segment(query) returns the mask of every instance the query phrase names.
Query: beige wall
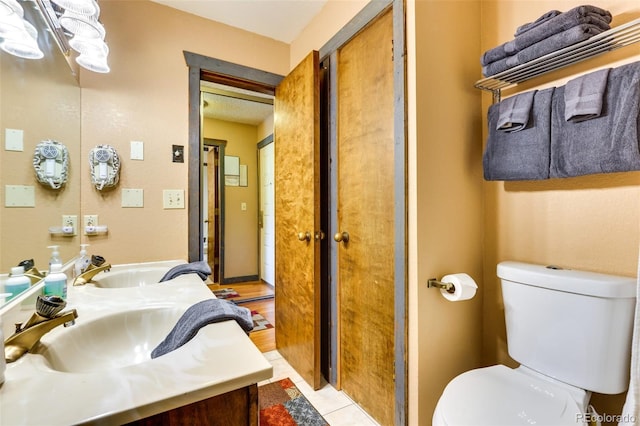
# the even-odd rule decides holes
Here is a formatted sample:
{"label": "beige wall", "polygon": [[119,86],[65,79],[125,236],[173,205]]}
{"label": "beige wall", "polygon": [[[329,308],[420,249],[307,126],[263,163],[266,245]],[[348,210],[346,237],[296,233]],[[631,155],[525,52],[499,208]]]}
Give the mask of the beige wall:
{"label": "beige wall", "polygon": [[[507,355],[502,303],[498,280],[495,275],[496,263],[505,260],[515,260],[632,276],[636,275],[638,256],[640,212],[640,172],[594,175],[537,182],[485,182],[483,186],[485,202],[484,225],[485,231],[484,254],[484,305],[483,362],[489,364],[498,362],[515,365]],[[559,8],[564,11],[585,3],[578,0],[567,0],[560,4],[556,1],[484,1],[482,8],[482,29],[481,52],[513,38],[513,30],[523,23],[532,21],[546,11]],[[524,85],[517,90],[527,90],[538,87],[561,85],[573,76],[603,67],[609,67],[640,59],[640,51],[637,45],[619,50]],[[640,16],[640,4],[635,0],[601,0],[596,5],[610,11],[614,17],[612,27]],[[623,396],[609,397],[594,395],[593,401],[598,413],[616,414],[620,412]],[[490,94],[484,94],[481,113],[484,120],[491,99]],[[479,64],[476,68],[477,79],[481,77]]]}
{"label": "beige wall", "polygon": [[[206,138],[226,140],[225,155],[239,157],[241,165],[247,165],[248,175],[248,187],[225,186],[225,205],[224,278],[243,277],[258,275],[259,270],[258,259],[258,185],[257,162],[257,149],[256,145],[258,130],[257,126],[235,123],[208,118],[204,120],[203,135]],[[241,208],[241,203],[246,203],[247,208],[244,212]]]}
{"label": "beige wall", "polygon": [[[286,74],[289,68],[289,48],[286,44],[188,14],[148,1],[123,1],[107,0],[101,2],[101,19],[107,30],[107,42],[110,48],[109,60],[111,72],[105,75],[86,72],[81,73],[82,99],[82,158],[86,158],[90,149],[97,144],[110,144],[118,150],[122,161],[121,180],[117,189],[101,193],[91,187],[89,179],[84,179],[82,185],[82,214],[99,214],[99,223],[109,225],[109,235],[84,238],[90,244],[89,253],[100,253],[113,263],[123,263],[187,257],[188,238],[198,238],[187,234],[187,210],[164,210],[162,206],[162,189],[187,189],[187,163],[171,163],[171,145],[184,145],[187,156],[188,122],[188,69],[183,56],[184,50],[280,74]],[[144,188],[144,208],[121,208],[121,192],[123,188]],[[131,140],[144,141],[144,161],[129,160]],[[82,162],[82,176],[89,176],[88,164]]]}
{"label": "beige wall", "polygon": [[[59,245],[61,258],[64,263],[79,253],[80,236],[66,237],[49,235],[48,227],[61,227],[63,215],[80,215],[80,89],[65,60],[54,45],[55,50],[53,56],[49,51],[44,59],[36,60],[21,59],[2,52],[0,56],[0,98],[2,102],[0,110],[0,201],[0,274],[9,273],[12,266],[25,259],[34,259],[36,267],[42,271],[47,270],[51,252],[46,246]],[[52,139],[65,145],[69,153],[68,181],[61,189],[55,190],[38,182],[35,176],[33,161],[35,147],[41,140]],[[33,186],[35,195],[35,208],[25,207],[5,208],[5,185]],[[23,151],[5,151],[5,132],[6,128],[24,130]]]}
{"label": "beige wall", "polygon": [[[409,318],[409,424],[429,425],[437,399],[450,379],[463,371],[480,366],[481,352],[482,279],[482,216],[481,125],[478,111],[481,95],[471,87],[477,75],[480,25],[479,19],[480,5],[478,1],[418,1],[409,5],[408,16],[409,78]],[[427,279],[460,272],[469,273],[481,289],[473,299],[454,303],[443,298],[437,289],[427,289]]]}

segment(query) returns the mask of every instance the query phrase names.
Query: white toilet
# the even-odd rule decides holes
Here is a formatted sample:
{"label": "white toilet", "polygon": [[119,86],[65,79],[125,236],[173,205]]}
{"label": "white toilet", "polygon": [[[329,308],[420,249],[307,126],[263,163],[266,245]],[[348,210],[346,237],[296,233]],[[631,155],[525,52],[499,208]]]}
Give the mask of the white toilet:
{"label": "white toilet", "polygon": [[581,271],[562,269],[509,261],[498,264],[497,273],[502,285],[509,355],[522,365],[514,370],[501,364],[472,370],[455,377],[446,387],[438,402],[433,417],[433,425],[482,426],[515,425],[585,425],[590,420],[597,420],[597,415],[589,413],[589,400],[592,392],[607,394],[617,394],[625,391],[629,383],[631,344],[636,288],[636,279]]}

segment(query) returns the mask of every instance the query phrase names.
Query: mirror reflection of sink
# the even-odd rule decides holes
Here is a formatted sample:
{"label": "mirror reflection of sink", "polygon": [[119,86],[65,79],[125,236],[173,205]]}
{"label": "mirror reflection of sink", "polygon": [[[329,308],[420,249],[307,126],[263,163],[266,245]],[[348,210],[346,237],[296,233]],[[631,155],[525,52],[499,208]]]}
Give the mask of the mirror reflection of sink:
{"label": "mirror reflection of sink", "polygon": [[139,267],[128,269],[117,270],[113,269],[108,272],[101,272],[94,277],[91,282],[97,287],[106,288],[115,288],[138,287],[158,283],[162,278],[171,268],[167,266],[147,266],[145,267]]}
{"label": "mirror reflection of sink", "polygon": [[82,323],[81,311],[75,325],[64,329],[47,343],[42,342],[35,352],[43,356],[53,370],[75,373],[103,371],[141,363],[151,360],[151,352],[167,335],[188,307],[178,305],[149,307],[119,312]]}

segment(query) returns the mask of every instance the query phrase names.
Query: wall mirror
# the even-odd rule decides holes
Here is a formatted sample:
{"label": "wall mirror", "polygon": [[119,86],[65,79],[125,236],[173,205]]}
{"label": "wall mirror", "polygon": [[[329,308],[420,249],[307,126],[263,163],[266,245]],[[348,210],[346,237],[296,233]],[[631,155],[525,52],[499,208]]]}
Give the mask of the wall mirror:
{"label": "wall mirror", "polygon": [[[68,236],[53,235],[48,232],[50,227],[62,226],[63,215],[80,216],[80,87],[67,59],[62,54],[33,1],[19,2],[25,10],[25,18],[38,29],[38,44],[45,56],[40,59],[22,59],[0,50],[0,174],[0,275],[8,274],[11,267],[26,259],[33,259],[37,270],[46,271],[51,253],[47,246],[59,245],[62,262],[66,262],[78,254],[81,235],[80,229],[76,229],[76,235]],[[55,190],[38,183],[33,166],[34,151],[37,144],[46,138],[62,142],[68,148],[69,162],[67,183],[60,189]],[[7,185],[13,190],[24,187],[27,194],[33,201],[33,207],[6,207]],[[9,151],[7,147],[7,135],[9,135]],[[0,298],[1,305],[5,298]]]}

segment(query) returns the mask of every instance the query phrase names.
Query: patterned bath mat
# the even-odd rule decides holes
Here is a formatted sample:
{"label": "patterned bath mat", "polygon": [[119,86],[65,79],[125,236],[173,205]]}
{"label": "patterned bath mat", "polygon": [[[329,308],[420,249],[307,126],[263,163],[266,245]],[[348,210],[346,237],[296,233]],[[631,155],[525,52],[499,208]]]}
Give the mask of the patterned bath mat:
{"label": "patterned bath mat", "polygon": [[264,426],[296,426],[300,425],[309,426],[324,426],[329,424],[326,421],[299,390],[291,380],[288,378],[276,382],[263,385],[258,388],[258,398],[260,413],[259,425]]}
{"label": "patterned bath mat", "polygon": [[225,299],[236,298],[240,296],[240,294],[236,292],[233,288],[223,288],[225,289],[213,290],[214,295],[218,298],[221,299]]}
{"label": "patterned bath mat", "polygon": [[256,311],[251,311],[254,327],[253,332],[267,329],[271,328],[275,328],[274,327],[266,318]]}

